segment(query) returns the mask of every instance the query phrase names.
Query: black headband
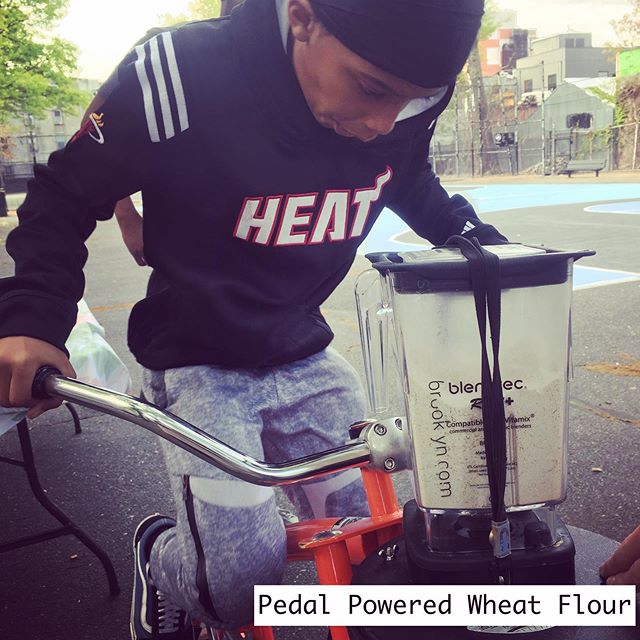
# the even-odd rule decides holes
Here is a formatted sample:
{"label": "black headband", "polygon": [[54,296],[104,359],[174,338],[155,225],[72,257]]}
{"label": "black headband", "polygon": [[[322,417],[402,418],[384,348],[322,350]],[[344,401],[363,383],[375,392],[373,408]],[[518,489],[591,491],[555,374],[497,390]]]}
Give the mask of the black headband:
{"label": "black headband", "polygon": [[435,88],[452,84],[463,67],[474,43],[483,16],[484,0],[310,0],[316,14],[327,30],[352,51],[376,66],[400,78],[425,88]]}

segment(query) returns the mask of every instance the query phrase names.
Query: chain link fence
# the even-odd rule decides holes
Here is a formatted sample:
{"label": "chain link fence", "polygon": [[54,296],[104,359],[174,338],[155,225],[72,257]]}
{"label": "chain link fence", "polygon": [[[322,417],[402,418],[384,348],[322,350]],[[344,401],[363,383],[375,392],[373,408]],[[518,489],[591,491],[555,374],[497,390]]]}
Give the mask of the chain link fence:
{"label": "chain link fence", "polygon": [[[640,170],[640,123],[633,123],[596,130],[545,130],[543,135],[541,121],[536,121],[540,128],[538,134],[532,134],[532,123],[528,120],[526,128],[515,124],[507,128],[514,134],[514,143],[501,147],[494,144],[483,149],[478,144],[474,145],[469,139],[452,140],[448,137],[435,134],[430,151],[430,161],[437,174],[459,176],[508,175],[540,173],[547,175],[562,173],[571,160],[590,160],[604,163],[605,171],[624,170]],[[503,131],[504,127],[497,126],[491,127],[494,131]]]}
{"label": "chain link fence", "polygon": [[535,173],[549,175],[562,172],[572,160],[589,160],[604,165],[604,171],[640,169],[639,145],[640,123],[633,122],[618,126],[602,126],[613,119],[613,105],[600,101],[597,95],[569,84],[561,85],[557,91],[522,95],[514,78],[494,76],[472,87],[459,84],[449,106],[439,118],[430,151],[431,164],[439,175],[457,176],[511,175]]}
{"label": "chain link fence", "polygon": [[[591,160],[604,162],[605,171],[640,169],[640,122],[596,130],[575,129],[559,130],[548,128],[541,118],[517,122],[511,120],[485,121],[481,127],[477,122],[470,121],[459,111],[457,120],[437,129],[430,148],[430,161],[437,174],[444,176],[468,176],[538,174],[552,175],[563,171],[571,160]],[[34,135],[26,134],[4,139],[4,154],[0,156],[0,170],[7,192],[24,191],[27,182],[33,175],[33,163],[46,163],[48,155],[66,144],[66,138],[58,135]],[[513,143],[499,146],[495,143],[495,134],[504,132],[512,134]]]}

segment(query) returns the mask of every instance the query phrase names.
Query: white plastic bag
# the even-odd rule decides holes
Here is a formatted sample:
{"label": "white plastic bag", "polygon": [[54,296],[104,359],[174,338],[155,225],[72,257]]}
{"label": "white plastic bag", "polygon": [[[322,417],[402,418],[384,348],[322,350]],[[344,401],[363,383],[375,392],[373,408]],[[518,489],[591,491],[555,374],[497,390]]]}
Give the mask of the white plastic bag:
{"label": "white plastic bag", "polygon": [[76,323],[66,343],[66,347],[70,354],[70,361],[76,372],[78,380],[94,385],[125,393],[131,389],[131,378],[127,368],[106,340],[104,330],[88,307],[85,301],[81,299],[78,304],[78,315]]}
{"label": "white plastic bag", "polygon": [[[125,393],[130,391],[131,385],[131,378],[127,368],[106,340],[104,330],[90,310],[83,298],[78,302],[78,313],[76,323],[66,343],[66,347],[70,354],[70,361],[76,372],[78,380],[94,385]],[[21,408],[8,408],[0,407],[0,436],[25,417],[27,409]]]}
{"label": "white plastic bag", "polygon": [[25,417],[28,410],[24,408],[18,408],[8,407],[10,408],[0,407],[0,436],[1,436],[17,424]]}

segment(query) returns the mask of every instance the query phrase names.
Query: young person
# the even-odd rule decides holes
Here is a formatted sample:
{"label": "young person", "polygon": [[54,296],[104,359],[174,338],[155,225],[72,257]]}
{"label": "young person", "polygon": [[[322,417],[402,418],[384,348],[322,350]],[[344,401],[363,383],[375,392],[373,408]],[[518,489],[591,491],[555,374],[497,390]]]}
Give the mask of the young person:
{"label": "young person", "polygon": [[[477,34],[483,10],[483,0],[247,0],[227,19],[186,24],[139,45],[118,69],[118,82],[100,110],[63,150],[52,155],[48,167],[39,167],[7,246],[16,263],[16,276],[0,283],[0,405],[29,405],[31,418],[58,403],[31,399],[31,381],[37,368],[45,363],[73,376],[63,347],[83,288],[84,242],[99,220],[111,217],[115,201],[141,189],[145,196],[145,259],[155,272],[147,296],[131,311],[129,346],[144,369],[144,396],[251,456],[277,462],[343,444],[348,425],[364,416],[363,396],[355,372],[329,346],[333,334],[318,309],[348,271],[359,247],[385,205],[397,213],[420,235],[439,245],[460,232],[486,244],[506,241],[494,228],[481,222],[466,199],[448,196],[426,160],[436,120],[445,108]],[[189,614],[227,630],[251,621],[254,584],[279,582],[285,561],[285,532],[270,489],[248,485],[167,444],[165,454],[176,501],[177,520],[154,515],[141,523],[134,537],[136,568],[131,626],[133,639],[189,637]],[[358,472],[349,471],[287,491],[302,516],[362,514],[367,510]]]}

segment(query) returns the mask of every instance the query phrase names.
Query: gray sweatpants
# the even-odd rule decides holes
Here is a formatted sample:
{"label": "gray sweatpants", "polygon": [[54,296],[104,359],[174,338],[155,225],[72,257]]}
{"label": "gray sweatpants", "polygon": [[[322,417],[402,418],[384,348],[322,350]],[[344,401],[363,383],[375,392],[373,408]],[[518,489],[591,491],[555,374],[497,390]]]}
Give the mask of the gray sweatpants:
{"label": "gray sweatpants", "polygon": [[[215,627],[236,628],[250,622],[253,614],[253,585],[280,583],[287,553],[284,526],[277,510],[274,489],[245,483],[164,441],[163,448],[177,510],[177,526],[158,536],[151,553],[150,571],[154,584],[175,604]],[[225,369],[208,365],[144,372],[143,392],[151,402],[195,425],[238,450],[262,461],[282,462],[341,445],[348,439],[347,426],[364,417],[364,398],[359,379],[352,367],[331,348],[307,358],[284,366],[264,369]],[[358,468],[283,489],[302,518],[369,514]]]}

